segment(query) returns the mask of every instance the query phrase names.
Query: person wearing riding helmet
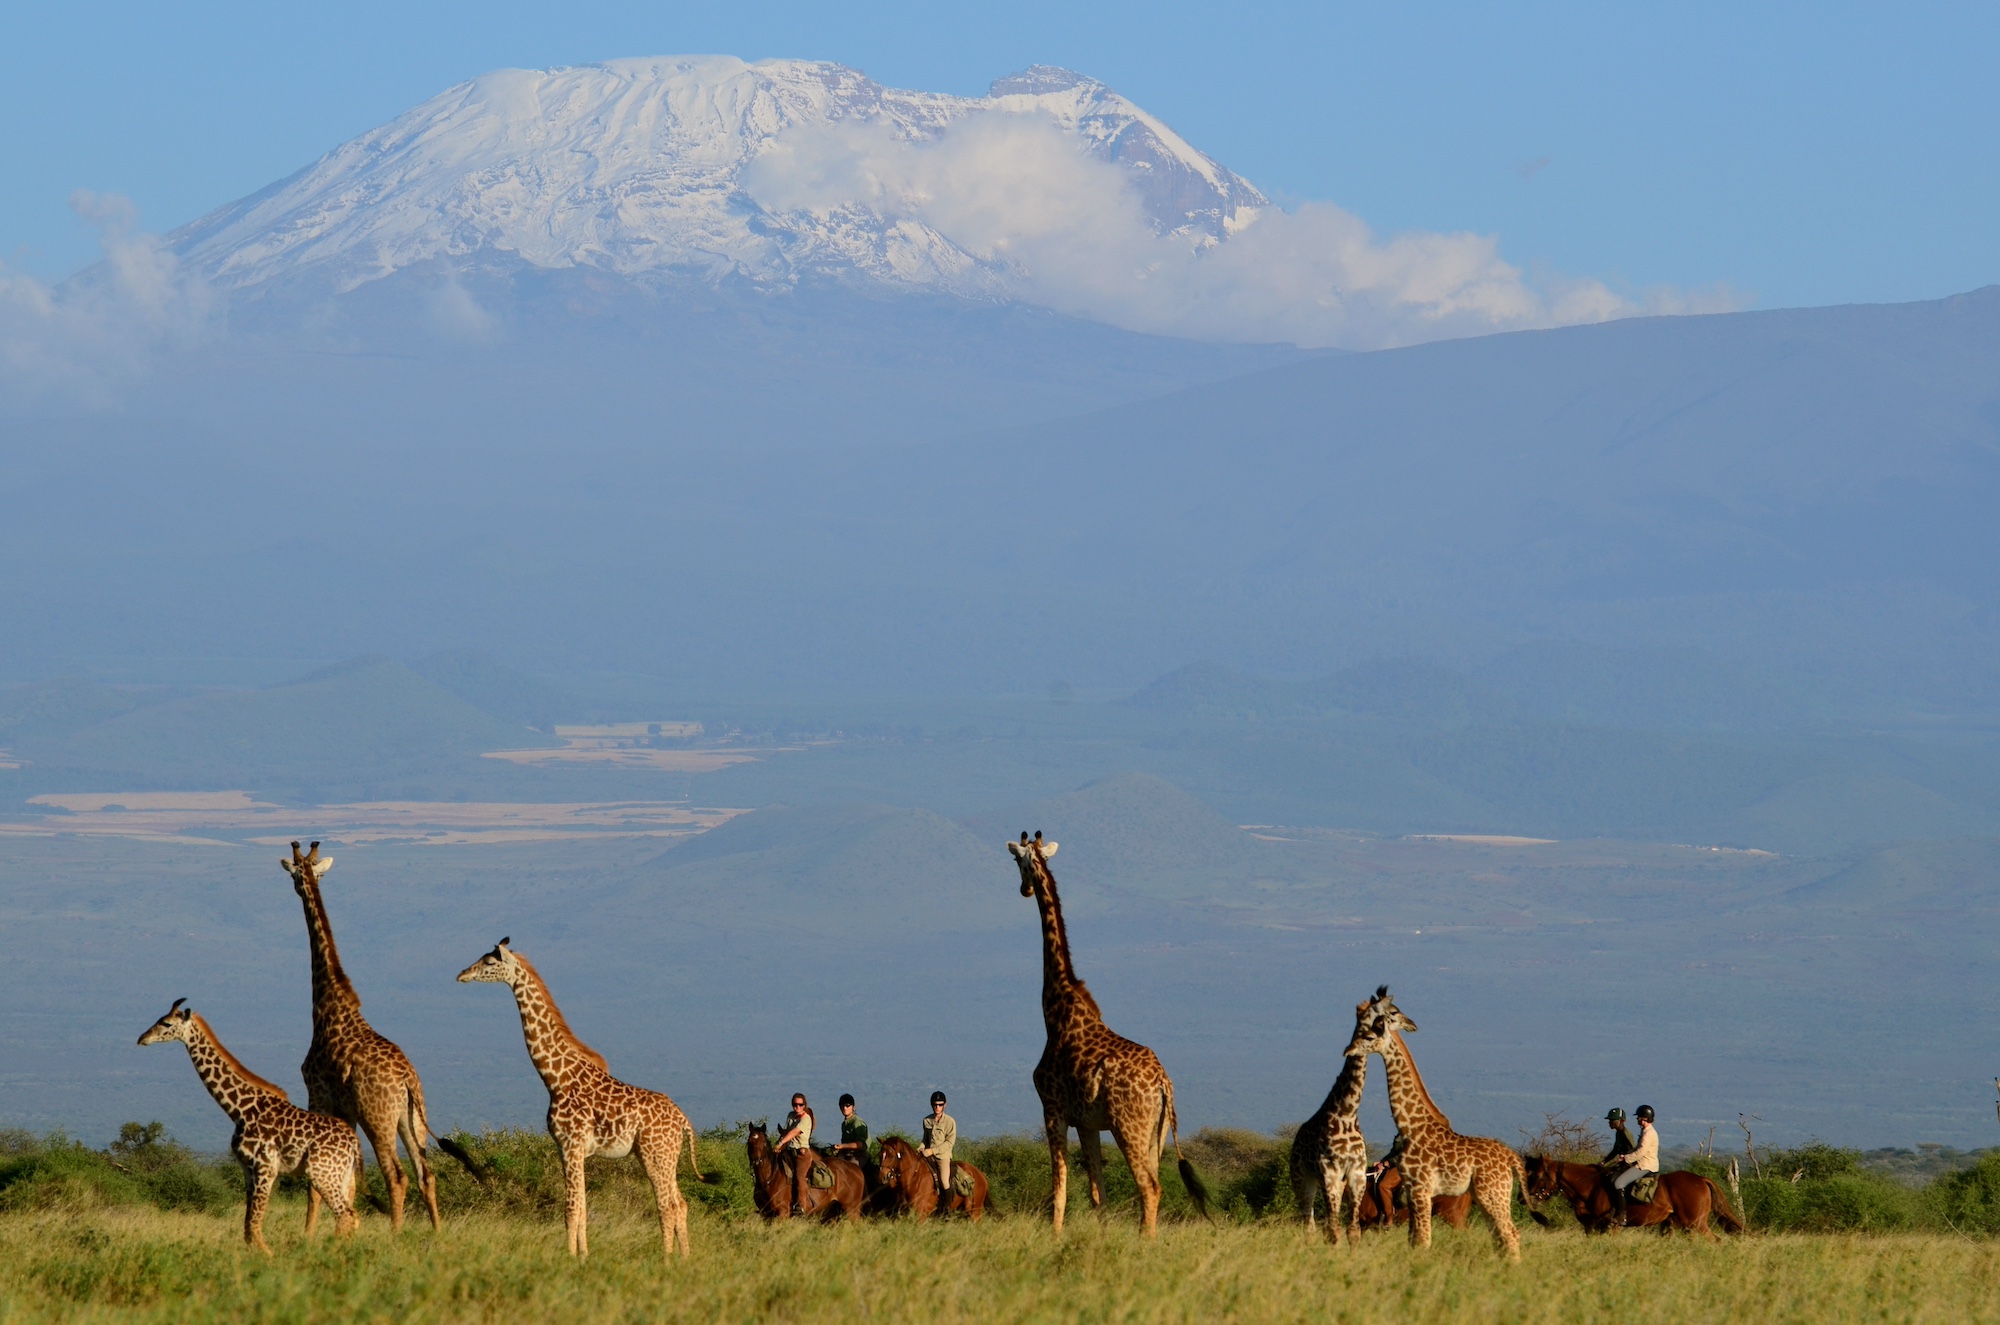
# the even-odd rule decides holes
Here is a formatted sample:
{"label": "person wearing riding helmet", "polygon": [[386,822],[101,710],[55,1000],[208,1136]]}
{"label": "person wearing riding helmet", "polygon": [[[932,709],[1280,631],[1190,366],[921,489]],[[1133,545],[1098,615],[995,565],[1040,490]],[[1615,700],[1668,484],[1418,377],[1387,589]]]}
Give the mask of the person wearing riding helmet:
{"label": "person wearing riding helmet", "polygon": [[931,1161],[938,1184],[938,1202],[940,1211],[951,1197],[952,1155],[956,1139],[956,1122],[945,1113],[946,1097],[942,1091],[935,1091],[930,1095],[931,1113],[921,1123],[923,1142],[920,1153]]}
{"label": "person wearing riding helmet", "polygon": [[795,1093],[792,1099],[792,1110],[785,1120],[786,1129],[773,1145],[780,1154],[788,1149],[792,1151],[795,1193],[792,1214],[804,1215],[809,1197],[809,1183],[815,1155],[809,1144],[816,1120],[803,1093]]}
{"label": "person wearing riding helmet", "polygon": [[1629,1164],[1612,1182],[1612,1196],[1614,1211],[1614,1227],[1624,1225],[1627,1211],[1627,1189],[1642,1178],[1658,1173],[1660,1141],[1654,1123],[1655,1113],[1650,1105],[1642,1105],[1635,1111],[1640,1133],[1635,1148],[1625,1157]]}
{"label": "person wearing riding helmet", "polygon": [[1614,1107],[1606,1114],[1606,1120],[1613,1130],[1613,1139],[1610,1149],[1600,1162],[1600,1166],[1610,1169],[1623,1168],[1623,1156],[1631,1154],[1637,1147],[1625,1125],[1626,1115],[1624,1109]]}
{"label": "person wearing riding helmet", "polygon": [[836,1154],[852,1159],[866,1167],[869,1162],[869,1128],[856,1112],[856,1105],[854,1095],[843,1093],[838,1101],[842,1117],[839,1142],[833,1148]]}

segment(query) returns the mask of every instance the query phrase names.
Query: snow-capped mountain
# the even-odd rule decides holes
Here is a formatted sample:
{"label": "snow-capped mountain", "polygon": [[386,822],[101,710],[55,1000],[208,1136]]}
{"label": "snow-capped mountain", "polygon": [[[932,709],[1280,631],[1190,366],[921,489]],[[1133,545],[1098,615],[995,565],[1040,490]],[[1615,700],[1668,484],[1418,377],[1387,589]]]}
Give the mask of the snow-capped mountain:
{"label": "snow-capped mountain", "polygon": [[[168,240],[182,261],[216,287],[243,290],[280,284],[345,292],[414,265],[438,261],[597,269],[632,277],[678,274],[785,284],[812,274],[969,294],[1005,293],[1008,255],[948,237],[906,201],[928,185],[873,173],[865,148],[872,143],[923,150],[971,123],[1037,124],[1079,156],[1116,165],[1157,235],[1183,235],[1194,248],[1220,241],[1267,203],[1262,194],[1132,103],[1095,80],[1045,65],[996,81],[984,99],[884,88],[851,68],[819,62],[702,57],[623,60],[581,67],[493,72],[448,90],[286,179],[178,230]],[[797,187],[758,189],[756,171],[783,159],[793,185],[837,168],[860,180],[858,200]]]}

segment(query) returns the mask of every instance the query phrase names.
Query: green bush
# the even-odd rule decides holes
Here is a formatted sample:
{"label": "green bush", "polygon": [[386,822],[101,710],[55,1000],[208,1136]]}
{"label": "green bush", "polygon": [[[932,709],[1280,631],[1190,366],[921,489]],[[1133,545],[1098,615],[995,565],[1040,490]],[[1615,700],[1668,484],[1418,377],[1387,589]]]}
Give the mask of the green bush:
{"label": "green bush", "polygon": [[1968,1232],[2000,1232],[2000,1151],[1988,1151],[1971,1167],[1935,1178],[1919,1195],[1919,1205],[1928,1223]]}
{"label": "green bush", "polygon": [[13,1128],[0,1135],[0,1210],[88,1209],[109,1206],[153,1206],[161,1209],[218,1212],[242,1202],[244,1187],[240,1167],[231,1159],[199,1157],[167,1135],[162,1123],[124,1123],[119,1138],[103,1151],[95,1151],[58,1133],[38,1140]]}

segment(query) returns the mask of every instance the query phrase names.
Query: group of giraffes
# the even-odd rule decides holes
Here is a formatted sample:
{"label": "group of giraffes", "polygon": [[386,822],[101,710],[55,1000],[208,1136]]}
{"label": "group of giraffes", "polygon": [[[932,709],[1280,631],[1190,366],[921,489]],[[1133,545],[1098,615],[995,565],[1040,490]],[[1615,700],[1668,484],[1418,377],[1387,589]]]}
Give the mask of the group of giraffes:
{"label": "group of giraffes", "polygon": [[[408,1057],[361,1016],[361,1000],[342,968],[320,888],[333,859],[295,843],[282,864],[303,904],[310,947],[313,1035],[302,1069],[309,1105],[300,1110],[279,1087],[244,1068],[183,998],[139,1038],[140,1045],[183,1042],[203,1083],[235,1124],[231,1148],[249,1175],[244,1241],[268,1253],[262,1228],[277,1177],[303,1168],[310,1182],[305,1230],[313,1232],[323,1203],[333,1210],[338,1235],[355,1228],[363,1159],[355,1128],[366,1134],[385,1178],[392,1229],[400,1232],[409,1180],[396,1150],[402,1142],[435,1229],[440,1221],[422,1085]],[[1103,1207],[1102,1131],[1110,1130],[1136,1179],[1145,1234],[1157,1234],[1161,1161],[1171,1140],[1187,1190],[1199,1207],[1206,1192],[1179,1147],[1172,1081],[1153,1050],[1114,1034],[1074,967],[1050,860],[1058,844],[1025,832],[1006,844],[1019,869],[1021,894],[1036,901],[1041,923],[1046,1047],[1033,1073],[1051,1158],[1053,1228],[1061,1233],[1067,1204],[1068,1133],[1077,1132],[1093,1207]],[[1430,1197],[1472,1191],[1509,1257],[1518,1258],[1518,1237],[1510,1218],[1513,1180],[1526,1177],[1519,1155],[1496,1140],[1459,1136],[1429,1096],[1400,1034],[1417,1028],[1382,988],[1360,1006],[1340,1074],[1321,1109],[1299,1129],[1290,1159],[1301,1214],[1312,1223],[1315,1179],[1328,1199],[1328,1234],[1336,1243],[1341,1194],[1352,1194],[1348,1239],[1356,1239],[1368,1160],[1357,1117],[1369,1054],[1384,1059],[1392,1111],[1403,1139],[1401,1170],[1410,1193],[1412,1243],[1430,1244]],[[677,1184],[682,1142],[697,1180],[702,1182],[689,1118],[667,1095],[618,1081],[600,1055],[576,1038],[534,967],[504,939],[457,976],[460,982],[503,982],[513,991],[529,1055],[551,1098],[547,1121],[563,1165],[568,1250],[587,1255],[585,1159],[637,1153],[654,1188],[666,1254],[690,1254],[687,1202]]]}

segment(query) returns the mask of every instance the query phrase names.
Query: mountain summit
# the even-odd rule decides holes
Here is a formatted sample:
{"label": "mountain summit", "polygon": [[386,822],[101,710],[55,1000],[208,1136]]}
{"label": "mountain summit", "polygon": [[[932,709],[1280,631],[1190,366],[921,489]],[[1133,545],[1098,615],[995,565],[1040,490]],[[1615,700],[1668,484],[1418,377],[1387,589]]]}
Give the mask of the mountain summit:
{"label": "mountain summit", "polygon": [[1006,248],[947,236],[920,214],[926,180],[881,165],[884,150],[918,162],[959,129],[1012,131],[1028,126],[1077,156],[1116,165],[1155,234],[1213,245],[1267,203],[1259,192],[1112,89],[1068,70],[1039,65],[994,83],[988,97],[972,98],[885,88],[855,70],[825,62],[672,56],[545,70],[500,70],[451,88],[290,177],[184,227],[168,238],[178,257],[215,286],[239,291],[297,286],[316,293],[341,293],[425,262],[595,269],[633,278],[733,276],[777,286],[819,276],[969,295],[1001,295],[1009,272]]}

